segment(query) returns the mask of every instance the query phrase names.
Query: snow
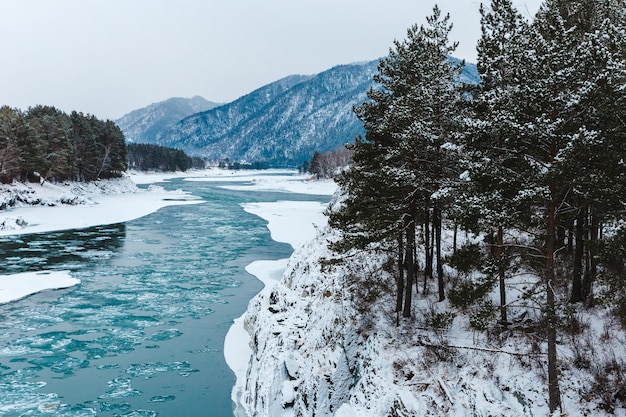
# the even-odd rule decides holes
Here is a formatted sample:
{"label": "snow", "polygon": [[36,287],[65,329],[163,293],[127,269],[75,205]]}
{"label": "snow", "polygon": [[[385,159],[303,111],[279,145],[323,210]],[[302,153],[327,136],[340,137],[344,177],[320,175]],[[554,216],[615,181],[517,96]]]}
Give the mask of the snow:
{"label": "snow", "polygon": [[[152,186],[147,190],[139,190],[129,178],[85,184],[68,182],[61,185],[45,183],[43,185],[15,183],[1,188],[5,196],[11,191],[20,195],[27,195],[28,199],[22,197],[16,206],[0,212],[0,236],[48,232],[61,230],[74,229],[125,222],[144,216],[166,206],[198,203],[201,202],[183,191],[169,192],[158,186]],[[68,206],[65,202],[72,201]]]}
{"label": "snow", "polygon": [[[323,213],[327,206],[318,202],[286,201],[262,203],[249,203],[243,205],[245,211],[258,216],[268,221],[268,226],[273,240],[290,244],[295,249],[315,237],[318,230],[326,225],[327,221]],[[235,320],[225,339],[224,355],[227,363],[236,375],[236,383],[233,389],[231,398],[236,405],[235,416],[247,416],[241,407],[241,396],[245,388],[249,358],[252,354],[250,332],[245,327],[245,314]],[[264,288],[259,294],[266,297],[282,277],[287,266],[288,258],[279,260],[264,260],[256,261],[247,266],[246,270],[263,282]],[[281,389],[286,394],[293,393],[288,385],[282,385]],[[322,194],[321,190],[312,194]],[[283,180],[277,179],[278,185]]]}
{"label": "snow", "polygon": [[328,205],[322,203],[302,201],[281,201],[274,203],[251,203],[243,205],[245,211],[258,216],[268,221],[268,226],[273,240],[290,244],[295,250],[304,243],[314,238],[318,227],[326,225],[327,219],[323,213]]}
{"label": "snow", "polygon": [[27,297],[28,296],[43,291],[48,290],[65,289],[80,284],[80,280],[71,277],[68,271],[41,271],[39,272],[32,272],[7,275],[0,275],[0,304],[4,304]]}

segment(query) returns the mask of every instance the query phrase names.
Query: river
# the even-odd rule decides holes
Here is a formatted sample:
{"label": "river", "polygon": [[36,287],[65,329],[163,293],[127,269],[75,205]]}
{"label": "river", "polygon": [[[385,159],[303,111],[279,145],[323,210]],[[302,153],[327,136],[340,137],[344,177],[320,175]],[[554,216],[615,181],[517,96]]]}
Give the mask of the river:
{"label": "river", "polygon": [[204,204],[166,207],[152,214],[130,222],[86,229],[6,237],[0,238],[0,274],[45,270],[67,270],[82,282],[79,286],[65,290],[44,292],[0,307],[0,416],[233,416],[231,394],[235,378],[223,359],[224,338],[233,320],[244,312],[248,302],[261,288],[262,284],[243,269],[252,261],[262,259],[281,259],[289,256],[292,250],[289,245],[272,241],[264,220],[243,210],[241,203],[298,200],[326,202],[328,197],[276,192],[247,192],[222,189],[219,182],[191,182],[177,179],[161,184],[167,189],[183,189],[202,199]]}

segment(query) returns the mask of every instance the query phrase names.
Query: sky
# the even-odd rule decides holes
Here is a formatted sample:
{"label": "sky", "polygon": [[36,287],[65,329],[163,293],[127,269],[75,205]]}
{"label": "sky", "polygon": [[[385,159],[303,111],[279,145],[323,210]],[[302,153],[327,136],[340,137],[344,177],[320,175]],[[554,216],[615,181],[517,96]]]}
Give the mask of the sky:
{"label": "sky", "polygon": [[[460,42],[455,56],[476,62],[475,44],[480,34],[479,17],[480,1],[468,0],[191,0],[0,0],[0,104],[23,109],[39,104],[54,106],[66,112],[74,110],[101,118],[114,120],[133,110],[173,97],[190,97],[199,95],[212,102],[227,103],[264,85],[291,74],[315,74],[338,65],[379,59],[387,54],[395,39],[402,40],[411,24],[424,24],[436,2],[444,13],[449,13],[454,26],[450,40]],[[522,15],[530,19],[540,6],[541,0],[521,0],[513,2]]]}

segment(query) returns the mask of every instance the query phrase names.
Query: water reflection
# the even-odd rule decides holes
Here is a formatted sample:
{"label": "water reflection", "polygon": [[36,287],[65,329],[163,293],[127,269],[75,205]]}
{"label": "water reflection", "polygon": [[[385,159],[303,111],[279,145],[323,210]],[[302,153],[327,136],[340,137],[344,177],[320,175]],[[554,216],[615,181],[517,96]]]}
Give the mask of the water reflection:
{"label": "water reflection", "polygon": [[66,269],[74,270],[89,265],[97,264],[114,256],[124,244],[124,240],[126,236],[126,225],[121,223],[112,225],[98,226],[84,229],[54,232],[42,234],[32,234],[20,236],[10,236],[0,237],[0,274],[12,274],[39,270]]}

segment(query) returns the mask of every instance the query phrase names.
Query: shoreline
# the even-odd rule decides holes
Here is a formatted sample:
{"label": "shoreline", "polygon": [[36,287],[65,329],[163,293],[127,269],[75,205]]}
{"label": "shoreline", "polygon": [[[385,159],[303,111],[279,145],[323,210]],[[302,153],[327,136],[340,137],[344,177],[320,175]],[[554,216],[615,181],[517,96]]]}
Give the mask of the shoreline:
{"label": "shoreline", "polygon": [[[25,227],[0,230],[0,236],[14,236],[84,228],[126,222],[147,215],[167,206],[202,203],[202,200],[182,191],[165,191],[162,187],[152,186],[147,190],[137,188],[136,184],[149,185],[175,178],[183,178],[187,181],[232,182],[239,184],[220,184],[219,187],[249,192],[262,191],[279,191],[288,193],[327,196],[329,201],[337,187],[333,181],[312,181],[309,175],[295,175],[295,170],[247,171],[229,171],[210,169],[201,171],[166,173],[128,173],[119,189],[110,189],[101,194],[88,192],[78,196],[86,201],[78,205],[32,206],[14,207],[0,212],[0,223],[12,218],[26,223]],[[323,213],[328,204],[314,201],[293,201],[288,199],[276,202],[247,203],[243,205],[245,211],[269,222],[267,226],[274,241],[290,244],[294,250],[316,236],[317,230],[328,223]],[[42,291],[67,288],[80,284],[79,280],[71,277],[67,271],[43,271],[0,276],[0,304],[17,301]],[[247,311],[247,306],[242,314],[232,322],[224,341],[224,356],[226,363],[235,375],[236,381],[230,396],[235,406],[233,410],[236,416],[248,416],[239,401],[245,385],[245,379],[251,352],[250,336],[244,327],[244,321]],[[265,287],[254,297],[268,292],[281,280],[289,260],[285,258],[277,260],[256,260],[245,267],[246,271],[261,281]],[[56,188],[55,203],[59,198],[58,192],[68,192],[67,187],[48,185],[43,193],[48,198],[52,189]],[[7,283],[22,275],[18,290],[12,293]]]}
{"label": "shoreline", "polygon": [[[15,186],[28,190],[40,203],[36,205],[23,205],[9,208],[0,211],[0,232],[0,236],[14,236],[83,228],[127,222],[145,216],[167,206],[202,203],[202,201],[182,191],[166,191],[161,187],[153,186],[146,189],[138,189],[132,178],[126,177],[120,180],[104,181],[98,182],[104,185],[103,189],[94,189],[93,184],[70,183],[66,185],[45,184],[41,187],[37,184],[19,184]],[[61,204],[60,200],[74,198],[82,200],[80,204]],[[81,192],[77,193],[75,188],[79,188]]]}
{"label": "shoreline", "polygon": [[[290,244],[295,251],[303,244],[315,237],[318,228],[322,228],[327,224],[327,220],[323,213],[327,205],[318,202],[306,201],[280,201],[268,203],[249,203],[243,205],[245,211],[249,213],[260,217],[268,222],[267,226],[274,241]],[[243,314],[234,320],[225,338],[224,345],[224,356],[227,364],[235,375],[236,379],[231,395],[234,406],[234,413],[236,417],[248,416],[240,401],[244,389],[248,364],[252,351],[250,347],[251,337],[244,325],[247,307]],[[246,266],[246,271],[253,275],[264,284],[263,288],[253,299],[260,295],[269,293],[282,278],[287,266],[289,258],[275,260],[257,260]]]}

